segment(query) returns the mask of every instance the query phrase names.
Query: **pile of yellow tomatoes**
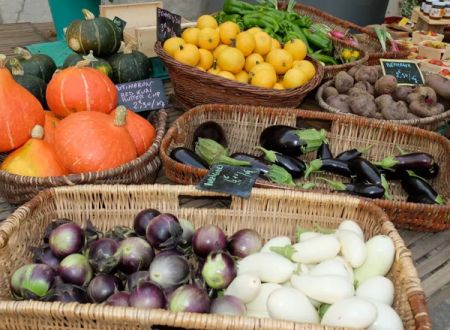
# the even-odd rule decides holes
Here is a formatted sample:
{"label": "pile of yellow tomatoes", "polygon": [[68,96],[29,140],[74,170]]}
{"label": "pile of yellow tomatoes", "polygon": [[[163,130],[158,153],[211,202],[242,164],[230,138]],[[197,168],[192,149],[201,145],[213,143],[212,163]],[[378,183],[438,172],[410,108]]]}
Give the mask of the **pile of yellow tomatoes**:
{"label": "pile of yellow tomatoes", "polygon": [[306,84],[316,75],[314,64],[305,59],[307,52],[306,46],[300,39],[295,39],[288,42],[282,47],[279,42],[257,27],[252,28],[246,31],[241,31],[238,25],[232,21],[225,22],[219,26],[215,18],[209,15],[202,15],[197,21],[196,27],[191,27],[184,30],[181,37],[174,37],[165,41],[163,48],[170,56],[182,63],[221,77],[264,88],[285,89],[295,88]]}

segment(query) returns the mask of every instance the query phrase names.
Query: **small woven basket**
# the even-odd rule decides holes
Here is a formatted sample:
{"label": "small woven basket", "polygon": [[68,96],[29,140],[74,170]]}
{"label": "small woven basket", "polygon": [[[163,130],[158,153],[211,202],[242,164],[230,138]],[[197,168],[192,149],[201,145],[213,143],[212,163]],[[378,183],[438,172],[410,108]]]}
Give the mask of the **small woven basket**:
{"label": "small woven basket", "polygon": [[248,84],[244,84],[201,71],[196,68],[180,63],[168,55],[162,48],[160,42],[155,43],[155,51],[167,68],[172,83],[174,88],[174,92],[178,102],[183,108],[189,109],[198,105],[213,103],[236,104],[257,105],[279,107],[297,107],[309,93],[319,85],[323,78],[324,74],[323,66],[318,62],[310,58],[307,58],[314,63],[316,70],[316,74],[312,80],[306,84],[297,88],[282,90],[269,89],[257,87]]}
{"label": "small woven basket", "polygon": [[[201,123],[212,120],[220,124],[223,128],[227,138],[230,152],[244,152],[256,155],[260,154],[255,148],[259,143],[259,136],[263,129],[271,125],[310,126],[327,129],[327,137],[332,151],[334,155],[346,150],[354,148],[362,149],[370,145],[373,146],[365,156],[370,160],[378,160],[397,153],[397,145],[408,152],[421,151],[430,153],[441,167],[439,175],[431,181],[432,186],[450,203],[450,144],[448,140],[437,134],[409,126],[399,125],[384,121],[372,121],[362,117],[340,115],[294,109],[268,108],[244,106],[214,105],[198,106],[184,114],[175,121],[162,141],[160,153],[166,177],[179,184],[197,184],[209,171],[181,164],[170,158],[170,153],[174,148],[183,146],[193,149],[193,132]],[[393,222],[399,227],[421,231],[440,231],[450,229],[450,204],[443,206],[411,203],[406,203],[407,196],[399,182],[391,182],[389,191],[395,200],[391,201],[377,199],[373,201],[383,207]],[[316,183],[315,191],[330,193],[328,186],[322,181],[316,178],[321,177],[341,181],[342,177],[323,172],[311,175],[308,181]],[[258,187],[288,189],[287,187],[260,180],[256,182]],[[315,153],[310,153],[301,158],[308,161],[315,158]]]}
{"label": "small woven basket", "polygon": [[[72,174],[64,176],[43,178],[14,175],[0,170],[0,196],[11,204],[21,204],[33,198],[39,191],[53,187],[64,186],[69,186],[85,184],[129,184],[152,183],[156,180],[157,174],[161,165],[161,161],[158,155],[160,144],[164,134],[165,130],[167,116],[166,111],[162,110],[157,113],[152,115],[151,121],[154,125],[157,131],[155,140],[150,148],[142,155],[136,159],[119,167],[109,170],[79,174]],[[8,154],[4,153],[0,155],[0,164]]]}
{"label": "small woven basket", "polygon": [[[415,126],[427,130],[434,131],[443,126],[449,120],[450,116],[450,109],[438,115],[429,117],[410,120],[389,120],[388,122],[397,124]],[[328,81],[321,86],[317,91],[316,95],[316,99],[318,103],[321,108],[328,112],[333,113],[350,116],[362,117],[355,114],[347,113],[343,113],[338,109],[331,106],[327,104],[323,98],[323,95],[325,88],[331,86],[333,83],[333,81]],[[370,120],[375,121],[372,117]],[[386,119],[381,121],[387,121]]]}
{"label": "small woven basket", "polygon": [[266,318],[253,318],[212,314],[174,313],[159,309],[150,310],[127,307],[114,307],[102,305],[29,301],[18,302],[12,300],[9,285],[10,277],[14,271],[32,260],[31,247],[41,244],[45,228],[54,218],[69,218],[84,227],[88,218],[102,232],[118,225],[132,226],[135,215],[144,208],[154,208],[191,221],[195,228],[208,224],[219,225],[228,236],[240,229],[249,228],[259,232],[264,241],[276,236],[288,236],[294,240],[297,225],[306,228],[318,225],[324,228],[337,228],[343,219],[352,219],[361,225],[366,240],[376,235],[387,235],[392,239],[395,247],[395,259],[388,276],[394,284],[394,301],[393,306],[401,318],[406,330],[418,329],[429,330],[431,326],[423,290],[409,251],[393,225],[382,210],[372,203],[347,196],[335,196],[278,190],[254,189],[249,200],[232,197],[230,209],[218,208],[200,209],[180,206],[180,198],[209,199],[226,196],[197,190],[193,187],[152,185],[148,186],[104,186],[56,187],[43,192],[19,209],[0,226],[0,261],[2,265],[0,276],[0,324],[3,329],[86,329],[154,329],[165,326],[189,329],[228,329],[238,330],[309,329],[313,330],[338,329],[314,324],[303,324]]}

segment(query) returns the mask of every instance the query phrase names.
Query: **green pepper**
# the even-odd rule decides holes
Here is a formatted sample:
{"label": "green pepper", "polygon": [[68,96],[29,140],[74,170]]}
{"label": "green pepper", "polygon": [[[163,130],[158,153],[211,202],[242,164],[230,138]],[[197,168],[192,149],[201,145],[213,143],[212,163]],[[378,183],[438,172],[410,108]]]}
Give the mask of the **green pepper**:
{"label": "green pepper", "polygon": [[309,29],[305,28],[301,28],[302,31],[309,43],[317,47],[321,50],[326,50],[324,51],[330,52],[332,49],[332,43],[328,36],[324,35],[324,34],[317,31],[313,34]]}
{"label": "green pepper", "polygon": [[247,29],[253,27],[257,26],[263,28],[268,28],[273,31],[276,32],[278,31],[280,27],[279,27],[278,23],[273,17],[267,16],[262,15],[258,13],[251,13],[253,14],[248,14],[243,17],[243,21],[245,26]]}
{"label": "green pepper", "polygon": [[317,60],[324,63],[326,65],[337,65],[338,63],[332,56],[321,54],[317,52],[315,53],[309,54],[309,56],[316,60]]}
{"label": "green pepper", "polygon": [[255,11],[255,6],[252,5],[246,2],[237,0],[226,0],[224,3],[223,7],[223,11],[228,14],[235,14],[244,15]]}
{"label": "green pepper", "polygon": [[293,22],[293,23],[302,28],[309,28],[311,27],[313,23],[312,19],[308,16],[300,16],[300,17]]}

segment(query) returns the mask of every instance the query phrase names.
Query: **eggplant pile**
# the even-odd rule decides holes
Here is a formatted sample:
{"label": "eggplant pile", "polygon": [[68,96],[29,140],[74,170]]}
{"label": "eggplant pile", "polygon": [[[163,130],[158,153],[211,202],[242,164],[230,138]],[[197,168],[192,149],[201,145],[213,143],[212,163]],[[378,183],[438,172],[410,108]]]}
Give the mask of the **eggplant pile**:
{"label": "eggplant pile", "polygon": [[214,225],[206,225],[195,230],[189,221],[178,218],[172,214],[160,212],[154,209],[145,209],[138,213],[134,219],[133,228],[116,227],[107,232],[100,232],[90,224],[84,229],[68,219],[56,219],[46,228],[42,246],[33,249],[34,254],[33,263],[23,266],[15,271],[11,278],[11,290],[15,300],[33,300],[103,304],[114,306],[124,306],[153,309],[160,308],[178,312],[218,313],[225,314],[240,311],[242,316],[245,311],[245,306],[239,299],[224,297],[218,298],[234,279],[237,273],[237,261],[249,255],[259,252],[262,246],[262,238],[256,231],[249,229],[241,229],[228,238],[221,229]]}
{"label": "eggplant pile", "polygon": [[[221,126],[212,120],[199,125],[193,135],[193,149],[180,147],[172,150],[170,157],[176,161],[187,165],[207,170],[211,165],[219,163],[237,166],[247,166],[260,171],[260,178],[279,184],[306,189],[313,188],[316,184],[309,182],[299,184],[298,179],[308,179],[313,172],[326,172],[347,178],[346,182],[334,181],[323,178],[317,179],[327,182],[332,189],[367,198],[381,198],[392,199],[388,191],[389,181],[401,181],[401,185],[408,195],[408,202],[431,204],[445,204],[444,198],[438,194],[426,180],[436,177],[439,172],[439,166],[430,154],[421,152],[405,153],[401,151],[400,155],[386,157],[378,162],[372,162],[364,158],[364,154],[373,146],[362,149],[350,149],[342,152],[334,157],[326,138],[326,131],[312,128],[297,128],[280,125],[270,126],[263,130],[260,136],[259,146],[255,146],[255,152],[259,151],[263,155],[259,156],[240,152],[230,154],[227,148],[227,139]],[[299,157],[316,151],[316,158],[307,164]]]}

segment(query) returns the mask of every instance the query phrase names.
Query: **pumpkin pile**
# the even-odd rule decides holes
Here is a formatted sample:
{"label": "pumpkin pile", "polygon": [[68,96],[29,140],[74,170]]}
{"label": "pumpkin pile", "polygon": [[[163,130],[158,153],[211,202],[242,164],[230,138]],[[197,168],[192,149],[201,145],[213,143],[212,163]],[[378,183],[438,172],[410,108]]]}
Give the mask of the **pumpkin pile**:
{"label": "pumpkin pile", "polygon": [[219,25],[213,16],[203,15],[197,20],[197,26],[184,30],[181,37],[173,37],[165,41],[163,48],[170,56],[182,63],[221,77],[263,88],[284,89],[295,88],[307,84],[316,74],[315,66],[305,58],[307,54],[307,47],[304,42],[299,39],[293,39],[287,42],[283,46],[275,39],[258,27],[254,27],[246,31],[241,31],[239,25],[229,20]]}
{"label": "pumpkin pile", "polygon": [[[135,159],[147,151],[154,141],[156,134],[155,129],[148,121],[122,106],[117,107],[117,90],[109,77],[101,71],[88,66],[86,61],[78,62],[76,66],[57,71],[49,81],[44,100],[51,111],[45,111],[38,99],[30,92],[16,81],[18,77],[25,80],[40,79],[29,73],[28,63],[23,65],[19,59],[10,62],[14,77],[6,67],[6,57],[0,54],[0,128],[0,152],[9,154],[0,166],[0,170],[23,176],[46,177],[91,172],[112,169]],[[47,70],[39,70],[44,85]],[[38,94],[43,98],[41,89]]]}

